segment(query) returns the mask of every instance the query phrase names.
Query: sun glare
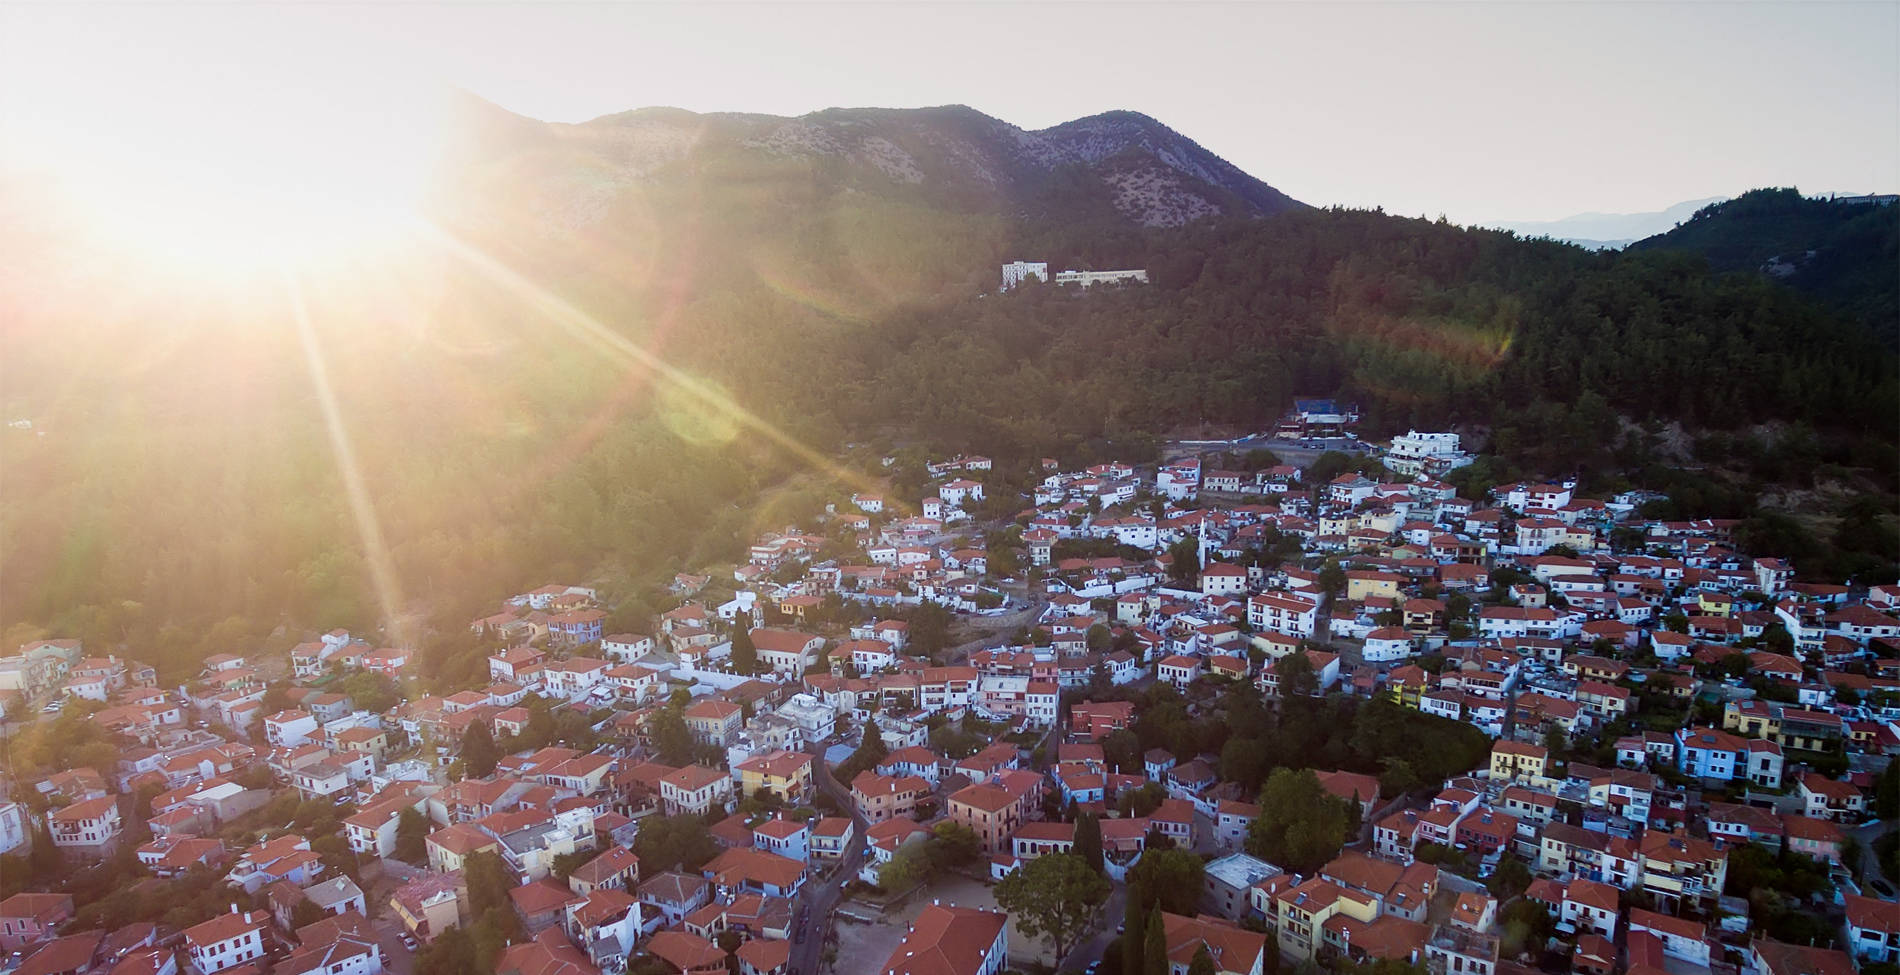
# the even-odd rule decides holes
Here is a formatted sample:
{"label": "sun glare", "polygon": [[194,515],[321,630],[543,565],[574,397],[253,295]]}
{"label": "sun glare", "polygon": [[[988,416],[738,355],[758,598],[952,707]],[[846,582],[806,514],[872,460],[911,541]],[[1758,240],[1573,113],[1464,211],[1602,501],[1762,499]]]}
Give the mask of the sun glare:
{"label": "sun glare", "polygon": [[422,104],[357,105],[244,106],[241,110],[212,111],[183,109],[105,138],[66,139],[48,165],[79,226],[99,243],[137,261],[179,275],[219,277],[346,263],[373,262],[414,243],[417,210],[437,149],[440,113]]}

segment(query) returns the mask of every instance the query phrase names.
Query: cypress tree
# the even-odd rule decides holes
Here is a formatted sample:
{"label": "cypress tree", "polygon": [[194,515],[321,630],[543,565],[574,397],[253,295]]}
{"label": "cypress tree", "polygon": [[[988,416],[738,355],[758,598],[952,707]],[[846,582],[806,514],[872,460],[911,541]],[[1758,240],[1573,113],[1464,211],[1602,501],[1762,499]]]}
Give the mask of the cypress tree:
{"label": "cypress tree", "polygon": [[1083,813],[1076,821],[1074,850],[1098,873],[1105,873],[1103,839],[1099,822],[1093,814]]}
{"label": "cypress tree", "polygon": [[749,614],[741,613],[735,621],[731,642],[731,662],[735,671],[740,674],[749,676],[758,673],[758,658],[756,648],[750,636]]}
{"label": "cypress tree", "polygon": [[1165,975],[1169,970],[1164,922],[1162,918],[1160,909],[1157,905],[1150,910],[1144,942],[1142,969],[1143,975]]}

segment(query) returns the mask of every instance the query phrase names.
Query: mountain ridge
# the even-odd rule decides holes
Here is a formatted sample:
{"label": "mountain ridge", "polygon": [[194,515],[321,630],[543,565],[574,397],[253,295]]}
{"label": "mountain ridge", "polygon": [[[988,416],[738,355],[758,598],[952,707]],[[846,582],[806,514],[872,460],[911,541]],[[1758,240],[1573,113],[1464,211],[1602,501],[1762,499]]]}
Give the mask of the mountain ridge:
{"label": "mountain ridge", "polygon": [[466,94],[463,118],[474,121],[477,134],[456,152],[458,164],[492,162],[499,156],[559,152],[596,165],[596,175],[616,184],[664,178],[669,167],[747,166],[789,161],[810,163],[854,189],[878,191],[905,185],[920,185],[983,209],[1014,213],[1046,203],[1050,185],[1067,183],[1069,203],[1093,197],[1084,209],[1106,209],[1130,223],[1151,227],[1175,226],[1210,216],[1266,216],[1306,206],[1158,120],[1131,110],[1108,111],[1031,131],[962,104],[916,108],[829,108],[796,116],[735,112],[700,113],[664,106],[636,108],[575,123],[540,122]]}

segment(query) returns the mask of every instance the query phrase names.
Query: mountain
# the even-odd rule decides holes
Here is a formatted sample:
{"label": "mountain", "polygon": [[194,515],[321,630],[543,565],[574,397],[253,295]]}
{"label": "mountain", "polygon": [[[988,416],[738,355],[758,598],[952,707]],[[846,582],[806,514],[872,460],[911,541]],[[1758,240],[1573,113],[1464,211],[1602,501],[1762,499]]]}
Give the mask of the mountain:
{"label": "mountain", "polygon": [[633,186],[684,178],[714,170],[738,173],[806,166],[839,189],[902,194],[990,212],[1039,213],[1073,220],[1113,213],[1140,226],[1174,226],[1204,217],[1268,215],[1304,206],[1151,117],[1129,111],[1108,112],[1031,132],[960,105],[918,109],[830,109],[794,118],[740,113],[700,114],[672,108],[648,108],[609,115],[576,125],[539,123],[465,95],[463,131],[473,134],[456,160],[458,166],[488,167],[512,157],[551,156],[586,178],[549,188],[561,195],[557,210],[565,220],[583,222],[600,217],[603,197]]}
{"label": "mountain", "polygon": [[1547,237],[1595,250],[1620,248],[1634,241],[1668,230],[1707,205],[1722,201],[1724,196],[1678,203],[1660,211],[1637,213],[1609,213],[1587,212],[1549,221],[1524,221],[1499,223],[1494,226],[1528,237]]}
{"label": "mountain", "polygon": [[1631,250],[1690,253],[1701,256],[1718,272],[1756,271],[1800,290],[1864,324],[1887,348],[1900,348],[1900,292],[1894,268],[1900,267],[1900,208],[1891,197],[1805,197],[1793,188],[1753,190],[1737,198],[1698,210],[1689,220],[1671,230],[1631,244]]}

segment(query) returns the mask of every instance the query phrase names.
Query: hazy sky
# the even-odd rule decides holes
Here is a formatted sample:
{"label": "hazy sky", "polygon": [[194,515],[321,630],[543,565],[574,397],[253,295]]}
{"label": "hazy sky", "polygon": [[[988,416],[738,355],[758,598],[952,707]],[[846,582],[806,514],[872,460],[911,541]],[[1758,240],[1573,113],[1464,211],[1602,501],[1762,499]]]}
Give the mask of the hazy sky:
{"label": "hazy sky", "polygon": [[29,152],[46,145],[134,160],[179,131],[256,139],[283,152],[313,134],[351,129],[302,123],[377,115],[388,126],[411,92],[430,82],[460,86],[527,116],[568,122],[647,105],[796,114],[833,106],[965,104],[1031,129],[1114,108],[1150,114],[1300,200],[1478,221],[1551,219],[1582,211],[1640,211],[1763,185],[1797,185],[1810,192],[1900,190],[1900,3],[1628,3],[1400,3],[698,4],[690,6],[507,3],[479,5],[0,5],[0,147]]}

